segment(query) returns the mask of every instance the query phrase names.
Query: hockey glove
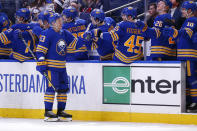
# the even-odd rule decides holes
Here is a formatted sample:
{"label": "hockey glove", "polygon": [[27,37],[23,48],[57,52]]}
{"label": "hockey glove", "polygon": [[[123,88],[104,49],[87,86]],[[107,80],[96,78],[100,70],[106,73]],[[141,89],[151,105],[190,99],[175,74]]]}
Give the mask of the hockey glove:
{"label": "hockey glove", "polygon": [[91,41],[92,39],[92,34],[89,30],[88,32],[86,32],[82,35],[82,39],[83,38],[88,41]]}
{"label": "hockey glove", "polygon": [[141,21],[138,21],[137,20],[136,25],[138,29],[142,30],[142,32],[145,32],[146,31],[148,27],[146,23],[145,25],[145,23]]}
{"label": "hockey glove", "polygon": [[41,60],[38,60],[36,68],[37,72],[38,70],[43,76],[44,73],[44,71],[45,73],[47,69],[46,62],[44,59],[39,59]]}

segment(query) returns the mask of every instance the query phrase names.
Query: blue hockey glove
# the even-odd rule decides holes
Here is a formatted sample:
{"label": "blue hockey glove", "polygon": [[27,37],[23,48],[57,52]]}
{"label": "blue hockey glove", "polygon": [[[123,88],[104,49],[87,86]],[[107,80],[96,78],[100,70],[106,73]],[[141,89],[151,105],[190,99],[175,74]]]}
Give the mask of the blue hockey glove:
{"label": "blue hockey glove", "polygon": [[46,61],[43,59],[39,59],[41,60],[38,60],[36,68],[37,72],[38,71],[43,75],[46,70],[47,70]]}
{"label": "blue hockey glove", "polygon": [[91,32],[89,31],[87,32],[86,32],[82,35],[82,39],[83,38],[88,41],[91,41],[93,37]]}

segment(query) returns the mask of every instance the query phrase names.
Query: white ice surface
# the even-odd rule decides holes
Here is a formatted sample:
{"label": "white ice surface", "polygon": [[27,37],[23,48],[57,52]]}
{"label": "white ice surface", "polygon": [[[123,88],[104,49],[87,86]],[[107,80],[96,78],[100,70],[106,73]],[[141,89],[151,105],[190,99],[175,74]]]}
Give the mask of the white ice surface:
{"label": "white ice surface", "polygon": [[108,122],[82,121],[62,122],[43,122],[43,120],[39,119],[25,119],[7,118],[0,118],[0,131],[197,131],[197,126],[195,125],[185,125],[165,124],[161,124],[143,123],[139,123],[121,122]]}

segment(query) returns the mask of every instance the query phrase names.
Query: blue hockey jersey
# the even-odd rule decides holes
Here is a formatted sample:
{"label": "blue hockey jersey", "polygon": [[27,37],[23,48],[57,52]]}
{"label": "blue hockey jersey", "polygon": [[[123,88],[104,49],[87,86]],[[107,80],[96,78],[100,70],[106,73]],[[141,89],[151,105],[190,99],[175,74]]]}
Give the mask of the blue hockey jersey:
{"label": "blue hockey jersey", "polygon": [[[7,39],[5,35],[2,32],[7,30],[8,29],[9,29],[11,23],[10,22],[10,21],[5,13],[1,12],[0,15],[0,33],[1,33],[3,34],[0,34],[1,39],[1,43],[6,39]],[[12,50],[9,44],[7,43],[3,44],[0,44],[0,59],[8,59],[11,53],[11,49]]]}
{"label": "blue hockey jersey", "polygon": [[59,32],[55,32],[50,26],[50,28],[42,32],[39,43],[36,50],[36,55],[39,60],[40,57],[44,57],[47,64],[47,66],[49,70],[60,71],[64,71],[66,67],[66,60],[67,46],[69,46],[71,44],[75,44],[77,40],[71,33],[66,30],[62,30]]}
{"label": "blue hockey jersey", "polygon": [[15,24],[10,27],[10,28],[14,30],[20,29],[21,31],[30,30],[35,26],[32,24]]}
{"label": "blue hockey jersey", "polygon": [[[86,28],[86,21],[81,19],[78,19],[78,20],[68,23],[64,23],[62,29],[65,29],[72,33],[72,36],[73,34],[76,38],[81,37],[81,35],[85,32]],[[67,61],[80,60],[87,60],[88,58],[88,52],[86,47],[84,43],[82,41],[81,45],[82,43],[82,46],[76,50],[73,50],[69,48],[67,50],[67,55],[66,59]]]}
{"label": "blue hockey jersey", "polygon": [[127,64],[137,60],[141,60],[143,58],[142,43],[143,39],[144,41],[144,35],[140,29],[138,29],[135,23],[126,21],[122,21],[116,26],[114,30],[113,30],[108,33],[103,33],[103,39],[115,42],[117,42],[115,50],[114,58],[113,59],[120,62],[125,63]]}
{"label": "blue hockey jersey", "polygon": [[[113,42],[105,39],[102,39],[94,38],[90,45],[86,46],[89,47],[87,48],[93,50],[97,50],[98,53],[100,57],[100,60],[105,60],[109,59],[110,60],[114,52],[114,47]],[[98,28],[103,32],[110,32],[114,27],[111,25],[109,25],[106,23],[102,25],[97,27]]]}
{"label": "blue hockey jersey", "polygon": [[177,59],[180,60],[195,60],[196,62],[197,58],[197,45],[193,43],[192,38],[192,37],[197,31],[197,18],[195,17],[191,17],[187,19],[186,19],[179,32],[177,47]]}
{"label": "blue hockey jersey", "polygon": [[[176,58],[176,46],[175,41],[173,41],[172,37],[168,38],[170,37],[162,37],[162,36],[158,38],[152,38],[151,41],[151,53],[150,58],[152,59],[161,57],[167,59],[172,60]],[[155,18],[154,23],[154,27],[152,28],[158,28],[162,33],[163,28],[167,28],[172,26],[170,22],[169,24],[168,20],[171,20],[171,18],[170,14],[161,14],[163,15],[159,15]]]}
{"label": "blue hockey jersey", "polygon": [[0,59],[8,59],[11,53],[12,49],[11,44],[10,45],[11,41],[9,40],[8,40],[7,36],[5,34],[8,30],[4,33],[5,32],[1,32],[0,35]]}
{"label": "blue hockey jersey", "polygon": [[25,42],[23,41],[19,38],[18,37],[16,33],[13,29],[10,29],[6,31],[1,33],[1,44],[7,45],[5,44],[11,45],[9,46],[13,49],[12,50],[10,57],[13,59],[15,59],[19,61],[19,62],[23,62],[25,61],[33,58],[30,52],[29,53],[29,48],[25,46],[27,45],[26,44],[30,47],[31,50],[35,52],[36,50],[36,46],[35,39],[34,35],[33,35],[31,30],[29,30],[22,32],[22,36],[24,39],[26,43],[27,44],[23,43]]}

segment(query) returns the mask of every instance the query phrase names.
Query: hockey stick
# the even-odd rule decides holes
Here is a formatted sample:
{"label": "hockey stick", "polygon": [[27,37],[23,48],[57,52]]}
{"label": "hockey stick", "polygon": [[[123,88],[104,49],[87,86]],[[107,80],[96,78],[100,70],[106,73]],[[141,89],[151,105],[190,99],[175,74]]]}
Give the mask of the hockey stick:
{"label": "hockey stick", "polygon": [[[38,62],[37,58],[36,57],[26,42],[23,37],[21,33],[19,33],[19,38],[21,38],[21,40],[22,40],[26,47],[26,49],[27,47],[29,51],[35,61]],[[54,86],[46,73],[45,71],[43,74],[49,83],[50,83],[52,87],[56,92],[56,88]]]}
{"label": "hockey stick", "polygon": [[89,24],[88,25],[84,33],[88,32],[90,29],[91,23]]}

